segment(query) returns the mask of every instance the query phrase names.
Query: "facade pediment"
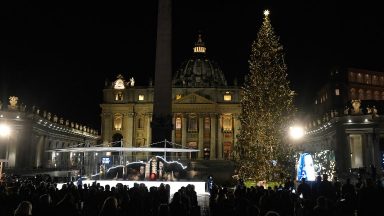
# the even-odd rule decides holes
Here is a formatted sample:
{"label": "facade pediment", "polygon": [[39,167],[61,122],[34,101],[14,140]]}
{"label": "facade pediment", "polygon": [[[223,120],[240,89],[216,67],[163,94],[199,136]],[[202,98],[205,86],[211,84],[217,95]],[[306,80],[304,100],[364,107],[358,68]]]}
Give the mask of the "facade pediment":
{"label": "facade pediment", "polygon": [[174,104],[216,104],[215,102],[206,98],[195,93],[191,93],[179,99],[173,101]]}

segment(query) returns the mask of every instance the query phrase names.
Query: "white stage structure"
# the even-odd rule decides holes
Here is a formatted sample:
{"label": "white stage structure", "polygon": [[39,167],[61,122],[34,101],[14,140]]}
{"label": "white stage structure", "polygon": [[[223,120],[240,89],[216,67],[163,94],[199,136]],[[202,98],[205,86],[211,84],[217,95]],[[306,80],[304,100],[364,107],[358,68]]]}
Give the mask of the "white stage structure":
{"label": "white stage structure", "polygon": [[[132,162],[141,160],[134,160],[134,154],[128,155],[124,153],[164,153],[163,158],[167,161],[167,153],[188,153],[199,152],[199,149],[192,149],[183,147],[178,144],[170,142],[166,140],[159,142],[150,144],[149,146],[139,147],[121,147],[124,146],[123,140],[115,142],[110,143],[107,145],[115,145],[119,143],[120,147],[111,147],[103,145],[96,146],[92,146],[84,147],[83,144],[79,144],[65,148],[60,148],[47,150],[46,152],[50,152],[54,157],[58,156],[62,153],[70,153],[70,155],[79,153],[81,162],[80,165],[82,167],[88,167],[88,171],[84,172],[90,176],[97,173],[97,165],[99,161],[100,157],[111,156],[111,152],[117,152],[120,154],[114,156],[119,158],[118,164],[114,165],[121,165],[125,164],[129,161]],[[164,147],[150,147],[155,145],[159,146],[160,143],[164,143]],[[174,146],[174,148],[168,148],[165,146]],[[89,158],[85,161],[84,159],[85,157]],[[153,155],[147,155],[147,160],[148,157]],[[85,175],[82,172],[80,175]],[[126,159],[130,157],[130,160]]]}

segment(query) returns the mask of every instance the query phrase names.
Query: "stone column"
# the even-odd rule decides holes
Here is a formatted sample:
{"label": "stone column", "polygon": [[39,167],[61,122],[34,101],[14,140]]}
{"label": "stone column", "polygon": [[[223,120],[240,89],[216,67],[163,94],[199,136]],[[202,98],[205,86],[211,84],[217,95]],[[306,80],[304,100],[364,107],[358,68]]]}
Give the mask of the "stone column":
{"label": "stone column", "polygon": [[[171,134],[172,139],[171,141],[172,143],[176,143],[175,140],[175,126],[176,124],[175,119],[175,115],[173,115],[172,120],[172,126],[173,124],[172,131],[172,136]],[[172,157],[170,158],[174,159],[172,158],[177,158],[177,153],[169,153]],[[173,144],[172,145],[171,147],[175,148],[179,147]]]}
{"label": "stone column", "polygon": [[233,152],[236,146],[238,141],[237,136],[238,136],[240,131],[240,128],[241,124],[240,126],[239,115],[237,114],[233,114],[233,135],[234,133],[233,142],[233,147],[232,152]]}
{"label": "stone column", "polygon": [[222,126],[223,128],[222,123],[222,117],[224,116],[220,115],[219,116],[219,120],[217,133],[218,135],[218,143],[217,141],[218,149],[217,147],[218,152],[217,157],[218,159],[222,159],[223,157],[223,144],[222,137],[223,139]]}
{"label": "stone column", "polygon": [[210,115],[211,121],[211,130],[210,151],[210,159],[216,159],[216,145],[217,127],[217,114],[212,114]]}
{"label": "stone column", "polygon": [[204,118],[201,114],[199,117],[199,125],[198,132],[199,130],[198,139],[198,148],[199,150],[198,155],[198,159],[203,159],[204,155],[204,149],[203,151],[204,144],[203,140],[204,126]]}
{"label": "stone column", "polygon": [[134,132],[135,132],[133,119],[134,119],[135,114],[133,113],[124,113],[123,122],[124,140],[124,147],[131,147],[133,146]]}
{"label": "stone column", "polygon": [[188,114],[183,114],[182,121],[182,147],[184,148],[186,147],[187,133],[187,120],[186,115]]}
{"label": "stone column", "polygon": [[147,113],[146,116],[147,123],[146,128],[147,131],[146,136],[147,134],[146,139],[147,140],[145,144],[149,146],[149,148],[151,143],[152,143],[151,137],[152,139],[152,132],[151,123],[152,117],[152,113]]}
{"label": "stone column", "polygon": [[111,142],[112,138],[111,132],[112,130],[112,117],[111,113],[105,112],[102,115],[102,135],[104,139],[103,142],[104,145],[110,144],[108,143]]}
{"label": "stone column", "polygon": [[43,135],[39,135],[37,139],[36,137],[36,158],[35,163],[36,161],[36,167],[38,167],[44,165],[44,150],[45,152],[44,145],[44,137]]}
{"label": "stone column", "polygon": [[[175,142],[175,123],[176,125],[175,121],[175,117],[173,114],[172,121],[173,126],[172,131],[172,140],[171,140],[174,144]],[[176,147],[175,145],[174,147]]]}

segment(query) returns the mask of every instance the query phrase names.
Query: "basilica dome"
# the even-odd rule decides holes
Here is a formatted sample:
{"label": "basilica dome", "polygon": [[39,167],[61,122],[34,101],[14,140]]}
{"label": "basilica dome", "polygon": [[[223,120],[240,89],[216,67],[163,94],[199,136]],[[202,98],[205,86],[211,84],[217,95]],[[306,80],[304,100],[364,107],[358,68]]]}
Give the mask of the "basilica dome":
{"label": "basilica dome", "polygon": [[199,35],[198,39],[193,49],[193,53],[192,57],[183,63],[177,71],[173,79],[173,85],[179,87],[218,87],[227,86],[227,82],[222,71],[216,62],[207,58],[206,53],[206,48],[204,43],[202,40],[201,35]]}

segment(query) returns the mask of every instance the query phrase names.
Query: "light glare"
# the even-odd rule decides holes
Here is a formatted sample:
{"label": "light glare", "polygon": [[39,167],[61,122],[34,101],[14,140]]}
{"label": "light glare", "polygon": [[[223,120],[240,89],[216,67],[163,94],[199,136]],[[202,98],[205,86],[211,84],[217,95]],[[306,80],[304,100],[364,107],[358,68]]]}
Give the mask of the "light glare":
{"label": "light glare", "polygon": [[299,139],[303,137],[304,135],[304,129],[302,127],[298,126],[292,126],[294,127],[290,127],[290,134],[291,138],[295,139]]}
{"label": "light glare", "polygon": [[9,136],[11,132],[11,130],[9,126],[5,124],[0,124],[0,136],[3,137]]}

